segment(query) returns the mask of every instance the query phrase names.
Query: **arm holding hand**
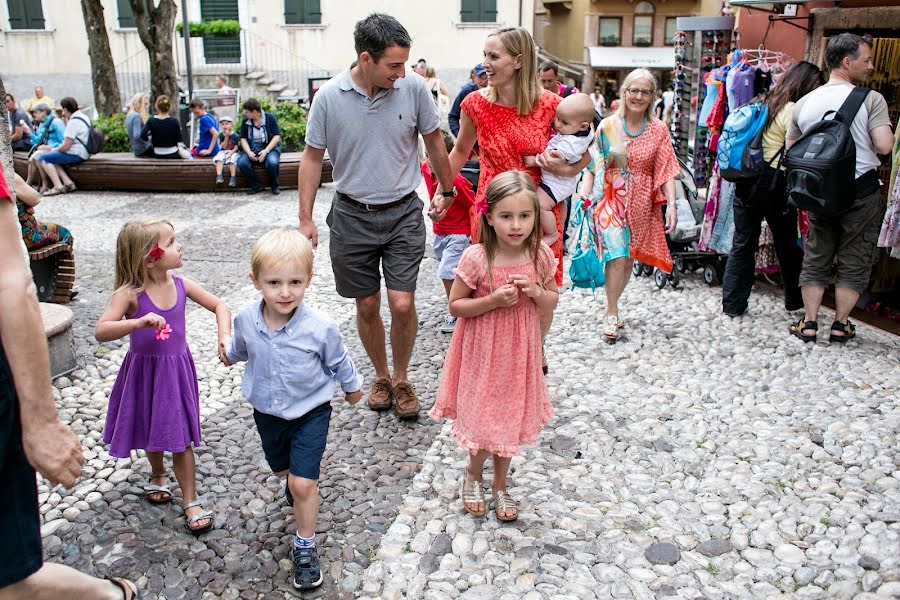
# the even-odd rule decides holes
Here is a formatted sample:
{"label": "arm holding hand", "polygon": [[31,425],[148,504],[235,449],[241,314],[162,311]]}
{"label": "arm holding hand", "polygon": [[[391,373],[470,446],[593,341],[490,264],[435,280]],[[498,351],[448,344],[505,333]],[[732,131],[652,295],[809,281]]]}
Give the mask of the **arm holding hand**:
{"label": "arm holding hand", "polygon": [[218,340],[218,344],[217,353],[220,359],[224,358],[230,341],[232,329],[232,322],[230,310],[226,303],[218,297],[204,289],[194,281],[184,278],[185,291],[188,297],[208,310],[216,315]]}
{"label": "arm holding hand", "polygon": [[140,328],[158,328],[163,326],[167,323],[162,316],[151,312],[138,318],[124,319],[126,315],[135,311],[137,307],[137,300],[134,290],[126,289],[114,293],[107,308],[98,321],[95,327],[95,338],[100,342],[112,341],[123,337]]}
{"label": "arm holding hand", "polygon": [[298,172],[298,188],[300,197],[299,216],[299,231],[310,240],[313,248],[317,248],[318,236],[317,229],[313,221],[313,208],[321,178],[321,172],[325,151],[307,144],[304,150],[303,157]]}

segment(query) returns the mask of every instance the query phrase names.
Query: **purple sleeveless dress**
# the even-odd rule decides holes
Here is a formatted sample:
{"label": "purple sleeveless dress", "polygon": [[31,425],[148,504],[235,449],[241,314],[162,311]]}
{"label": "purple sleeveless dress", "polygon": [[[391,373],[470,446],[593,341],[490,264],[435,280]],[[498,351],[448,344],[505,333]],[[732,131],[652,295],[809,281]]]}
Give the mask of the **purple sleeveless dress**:
{"label": "purple sleeveless dress", "polygon": [[167,340],[157,340],[157,330],[152,328],[137,329],[130,336],[130,347],[121,366],[110,397],[103,439],[109,446],[109,455],[126,459],[134,448],[154,452],[180,452],[201,441],[198,382],[194,362],[186,340],[185,319],[186,294],[182,278],[173,275],[178,299],[172,308],[165,310],[156,307],[148,295],[142,291],[137,297],[137,312],[128,318],[138,318],[152,311],[165,318],[172,332]]}

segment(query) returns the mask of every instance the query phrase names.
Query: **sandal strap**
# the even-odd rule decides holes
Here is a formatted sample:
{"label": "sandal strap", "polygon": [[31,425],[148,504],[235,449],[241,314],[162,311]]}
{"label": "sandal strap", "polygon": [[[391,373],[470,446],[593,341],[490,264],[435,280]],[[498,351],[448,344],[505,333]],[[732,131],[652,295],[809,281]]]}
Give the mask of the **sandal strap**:
{"label": "sandal strap", "polygon": [[498,509],[504,511],[511,509],[519,510],[517,504],[512,498],[506,490],[499,490],[494,494],[493,501],[497,508]]}
{"label": "sandal strap", "polygon": [[214,515],[211,511],[205,510],[198,514],[188,518],[188,525],[192,525],[199,521],[209,519],[211,522],[214,516]]}
{"label": "sandal strap", "polygon": [[199,499],[196,500],[191,502],[185,505],[183,505],[183,511],[185,511],[190,508],[197,507],[202,507],[203,503],[203,501]]}
{"label": "sandal strap", "polygon": [[831,330],[836,331],[848,331],[852,332],[855,331],[855,325],[848,319],[846,323],[843,323],[839,321],[834,321],[831,327]]}
{"label": "sandal strap", "polygon": [[795,326],[798,331],[811,330],[818,331],[818,321],[806,321],[801,318]]}
{"label": "sandal strap", "polygon": [[166,493],[171,495],[171,490],[169,484],[163,484],[159,485],[155,484],[145,484],[144,487],[145,494],[160,493]]}
{"label": "sandal strap", "polygon": [[163,472],[151,472],[150,477],[150,479],[158,478],[163,477],[168,477],[168,471],[166,470],[161,471]]}
{"label": "sandal strap", "polygon": [[[484,494],[483,481],[469,479],[465,476],[462,491],[462,499],[464,503],[471,504],[484,503],[485,499]],[[470,488],[466,489],[466,483],[470,484]]]}
{"label": "sandal strap", "polygon": [[126,579],[113,577],[106,579],[120,588],[123,594],[123,600],[141,600],[143,596],[140,589],[132,582]]}

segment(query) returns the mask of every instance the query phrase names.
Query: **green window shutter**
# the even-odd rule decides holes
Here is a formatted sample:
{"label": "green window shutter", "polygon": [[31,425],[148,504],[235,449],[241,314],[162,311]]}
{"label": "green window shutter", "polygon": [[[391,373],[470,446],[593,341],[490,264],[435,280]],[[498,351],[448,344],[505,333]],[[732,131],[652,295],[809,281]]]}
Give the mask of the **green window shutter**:
{"label": "green window shutter", "polygon": [[201,17],[201,21],[228,20],[239,20],[238,0],[200,0]]}
{"label": "green window shutter", "polygon": [[321,24],[321,17],[320,0],[302,0],[303,4],[303,8],[302,23],[307,24]]}
{"label": "green window shutter", "polygon": [[9,16],[9,25],[11,29],[26,29],[27,27],[24,0],[7,0]]}
{"label": "green window shutter", "polygon": [[481,22],[492,23],[497,21],[497,4],[496,0],[481,0]]}
{"label": "green window shutter", "polygon": [[478,22],[480,14],[480,0],[461,0],[460,21],[464,23],[469,22]]}
{"label": "green window shutter", "polygon": [[285,24],[298,24],[302,22],[301,18],[302,0],[284,0],[284,12]]}
{"label": "green window shutter", "polygon": [[133,28],[136,26],[132,9],[129,0],[117,0],[118,18],[118,26],[121,28]]}

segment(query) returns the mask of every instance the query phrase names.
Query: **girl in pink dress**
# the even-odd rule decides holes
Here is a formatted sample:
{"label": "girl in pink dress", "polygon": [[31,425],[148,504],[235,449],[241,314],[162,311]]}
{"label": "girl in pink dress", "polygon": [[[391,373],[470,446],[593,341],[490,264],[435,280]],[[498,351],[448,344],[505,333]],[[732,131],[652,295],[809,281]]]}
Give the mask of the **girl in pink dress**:
{"label": "girl in pink dress", "polygon": [[128,222],[124,225],[117,239],[115,273],[116,289],[108,306],[95,327],[95,338],[102,343],[129,336],[130,345],[111,392],[103,438],[112,457],[128,458],[134,449],[145,449],[151,468],[150,483],[144,487],[147,500],[155,504],[171,502],[172,498],[163,452],[173,453],[173,468],[180,487],[187,528],[194,533],[210,529],[214,514],[204,509],[196,494],[195,461],[192,446],[200,443],[199,398],[196,370],[186,337],[185,310],[187,298],[216,314],[219,337],[219,356],[224,356],[225,342],[231,335],[231,317],[227,304],[192,281],[170,272],[182,266],[181,245],[176,241],[174,228],[169,221],[158,219]]}
{"label": "girl in pink dress", "polygon": [[450,293],[450,313],[458,319],[448,352],[435,405],[429,414],[436,419],[446,417],[454,420],[452,432],[458,443],[469,452],[469,461],[461,488],[464,509],[474,516],[484,516],[486,509],[482,477],[483,465],[489,456],[493,456],[492,500],[498,519],[510,522],[518,517],[517,505],[507,492],[507,476],[512,456],[519,455],[519,446],[534,444],[541,430],[552,416],[547,387],[541,372],[541,337],[539,311],[550,313],[556,306],[558,294],[554,279],[556,261],[551,250],[541,239],[541,228],[536,225],[540,209],[535,186],[530,176],[522,171],[508,171],[495,177],[476,206],[480,221],[481,243],[470,246],[461,257]]}

